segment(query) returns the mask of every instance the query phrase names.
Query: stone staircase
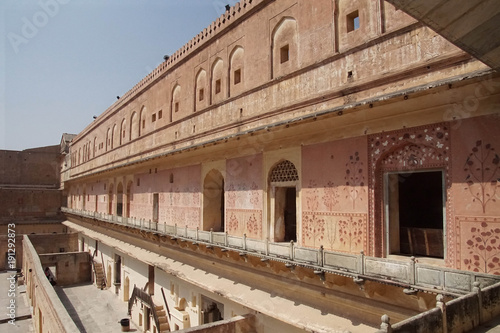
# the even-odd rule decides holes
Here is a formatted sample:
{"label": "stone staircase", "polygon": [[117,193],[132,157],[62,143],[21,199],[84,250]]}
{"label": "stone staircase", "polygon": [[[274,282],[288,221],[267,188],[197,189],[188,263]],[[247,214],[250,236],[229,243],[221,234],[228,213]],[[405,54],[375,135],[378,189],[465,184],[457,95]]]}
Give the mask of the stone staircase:
{"label": "stone staircase", "polygon": [[94,261],[95,280],[97,288],[99,289],[103,289],[106,288],[106,284],[103,266],[102,263],[101,263]]}
{"label": "stone staircase", "polygon": [[169,325],[166,311],[163,306],[164,305],[155,305],[155,309],[158,319],[160,327],[159,326],[158,333],[169,332],[170,332],[170,328]]}

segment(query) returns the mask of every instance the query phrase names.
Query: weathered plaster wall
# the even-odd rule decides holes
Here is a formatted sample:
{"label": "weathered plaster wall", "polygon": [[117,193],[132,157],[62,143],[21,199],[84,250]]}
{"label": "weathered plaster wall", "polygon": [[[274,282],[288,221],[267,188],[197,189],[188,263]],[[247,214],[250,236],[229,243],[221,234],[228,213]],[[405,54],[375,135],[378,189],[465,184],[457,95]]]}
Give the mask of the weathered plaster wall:
{"label": "weathered plaster wall", "polygon": [[39,258],[28,237],[24,235],[23,246],[23,270],[25,278],[27,295],[31,306],[33,307],[33,323],[37,332],[46,333],[50,332],[54,333],[75,332],[79,331],[51,285],[45,275]]}
{"label": "weathered plaster wall", "polygon": [[62,204],[62,192],[58,190],[60,180],[59,159],[60,157],[59,146],[45,147],[20,151],[12,151],[0,150],[0,220],[12,222],[13,220],[60,219],[60,208]]}
{"label": "weathered plaster wall", "polygon": [[59,218],[60,210],[62,203],[62,195],[61,191],[54,189],[26,188],[22,189],[18,188],[0,188],[0,219],[5,220],[14,219],[23,220],[46,219],[55,219]]}
{"label": "weathered plaster wall", "polygon": [[201,187],[201,165],[193,165],[185,168],[169,169],[160,171],[155,168],[151,169],[151,173],[139,174],[134,177],[134,184],[131,191],[133,199],[130,216],[148,220],[153,220],[153,193],[159,193],[159,220],[169,225],[177,225],[183,228],[187,223],[190,228],[201,227],[201,199],[200,195]]}
{"label": "weathered plaster wall", "polygon": [[65,286],[88,282],[91,282],[91,259],[89,253],[85,252],[72,252],[69,253],[39,254],[40,261],[43,268],[54,266],[56,267],[56,271],[55,281],[60,286]]}
{"label": "weathered plaster wall", "polygon": [[261,239],[264,235],[263,214],[263,158],[261,153],[257,155],[251,155],[240,158],[228,160],[226,168],[227,172],[226,186],[226,230],[230,235],[241,236],[244,234],[251,238]]}
{"label": "weathered plaster wall", "polygon": [[500,177],[500,132],[500,117],[496,116],[468,119],[453,123],[451,127],[453,160],[451,196],[453,207],[452,223],[454,239],[450,239],[456,250],[455,265],[460,268],[485,273],[500,274],[499,254],[500,248],[498,241],[500,234],[500,185],[498,181]]}
{"label": "weathered plaster wall", "polygon": [[59,167],[60,145],[17,151],[0,150],[0,184],[21,185],[50,185],[56,187],[59,183]]}
{"label": "weathered plaster wall", "polygon": [[38,254],[56,253],[65,252],[74,252],[78,251],[78,234],[74,233],[69,234],[32,234],[28,235],[32,244],[36,250]]}
{"label": "weathered plaster wall", "polygon": [[302,181],[302,207],[303,211],[302,220],[303,245],[317,247],[323,245],[325,249],[338,251],[358,253],[367,248],[368,198],[368,178],[367,147],[366,136],[350,139],[302,147],[302,164],[303,168]]}

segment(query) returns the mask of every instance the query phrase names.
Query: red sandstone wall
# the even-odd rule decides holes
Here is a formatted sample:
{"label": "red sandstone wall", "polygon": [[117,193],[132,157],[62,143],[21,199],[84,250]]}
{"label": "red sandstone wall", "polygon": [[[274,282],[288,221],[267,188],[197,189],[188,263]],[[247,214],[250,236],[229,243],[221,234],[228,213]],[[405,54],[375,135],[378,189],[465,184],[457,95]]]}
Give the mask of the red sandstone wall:
{"label": "red sandstone wall", "polygon": [[0,184],[33,185],[51,185],[55,187],[59,185],[59,153],[60,147],[58,145],[22,151],[12,151],[0,150]]}
{"label": "red sandstone wall", "polygon": [[130,216],[148,220],[152,220],[153,216],[153,193],[159,193],[159,217],[161,222],[170,225],[177,225],[181,227],[187,225],[191,228],[201,227],[201,197],[200,192],[201,172],[200,165],[195,165],[184,168],[171,169],[156,172],[153,168],[151,174],[147,173],[138,174],[134,176],[134,184],[131,191],[133,199]]}
{"label": "red sandstone wall", "polygon": [[12,188],[7,189],[0,189],[0,220],[29,220],[41,218],[57,218],[62,204],[62,195],[61,191],[53,189],[48,189],[30,188],[26,189]]}

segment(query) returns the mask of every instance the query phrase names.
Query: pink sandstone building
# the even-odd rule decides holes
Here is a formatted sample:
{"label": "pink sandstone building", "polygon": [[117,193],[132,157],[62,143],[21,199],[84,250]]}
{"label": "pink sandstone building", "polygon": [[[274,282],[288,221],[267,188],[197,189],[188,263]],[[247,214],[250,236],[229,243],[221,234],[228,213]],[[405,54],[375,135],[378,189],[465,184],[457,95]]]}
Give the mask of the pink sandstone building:
{"label": "pink sandstone building", "polygon": [[[183,330],[211,332],[233,324],[242,332],[376,332],[385,313],[381,329],[429,310],[442,309],[445,303],[498,282],[500,273],[500,94],[500,77],[496,71],[387,1],[365,0],[242,0],[183,46],[73,138],[61,166],[61,185],[65,199],[65,227],[78,234],[78,250],[92,255],[94,282],[129,304],[131,320],[145,331],[156,332]],[[455,321],[418,321],[422,333],[435,325],[472,329],[474,320],[458,310]]]}

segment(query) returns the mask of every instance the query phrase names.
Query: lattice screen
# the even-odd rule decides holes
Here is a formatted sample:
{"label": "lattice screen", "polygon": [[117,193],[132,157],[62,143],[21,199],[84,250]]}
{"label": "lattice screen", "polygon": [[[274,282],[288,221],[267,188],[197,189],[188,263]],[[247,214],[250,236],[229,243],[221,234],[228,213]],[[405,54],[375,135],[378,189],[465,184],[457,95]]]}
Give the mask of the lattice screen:
{"label": "lattice screen", "polygon": [[295,181],[299,180],[299,178],[297,170],[292,162],[286,160],[282,162],[281,162],[272,170],[270,182],[282,182]]}

